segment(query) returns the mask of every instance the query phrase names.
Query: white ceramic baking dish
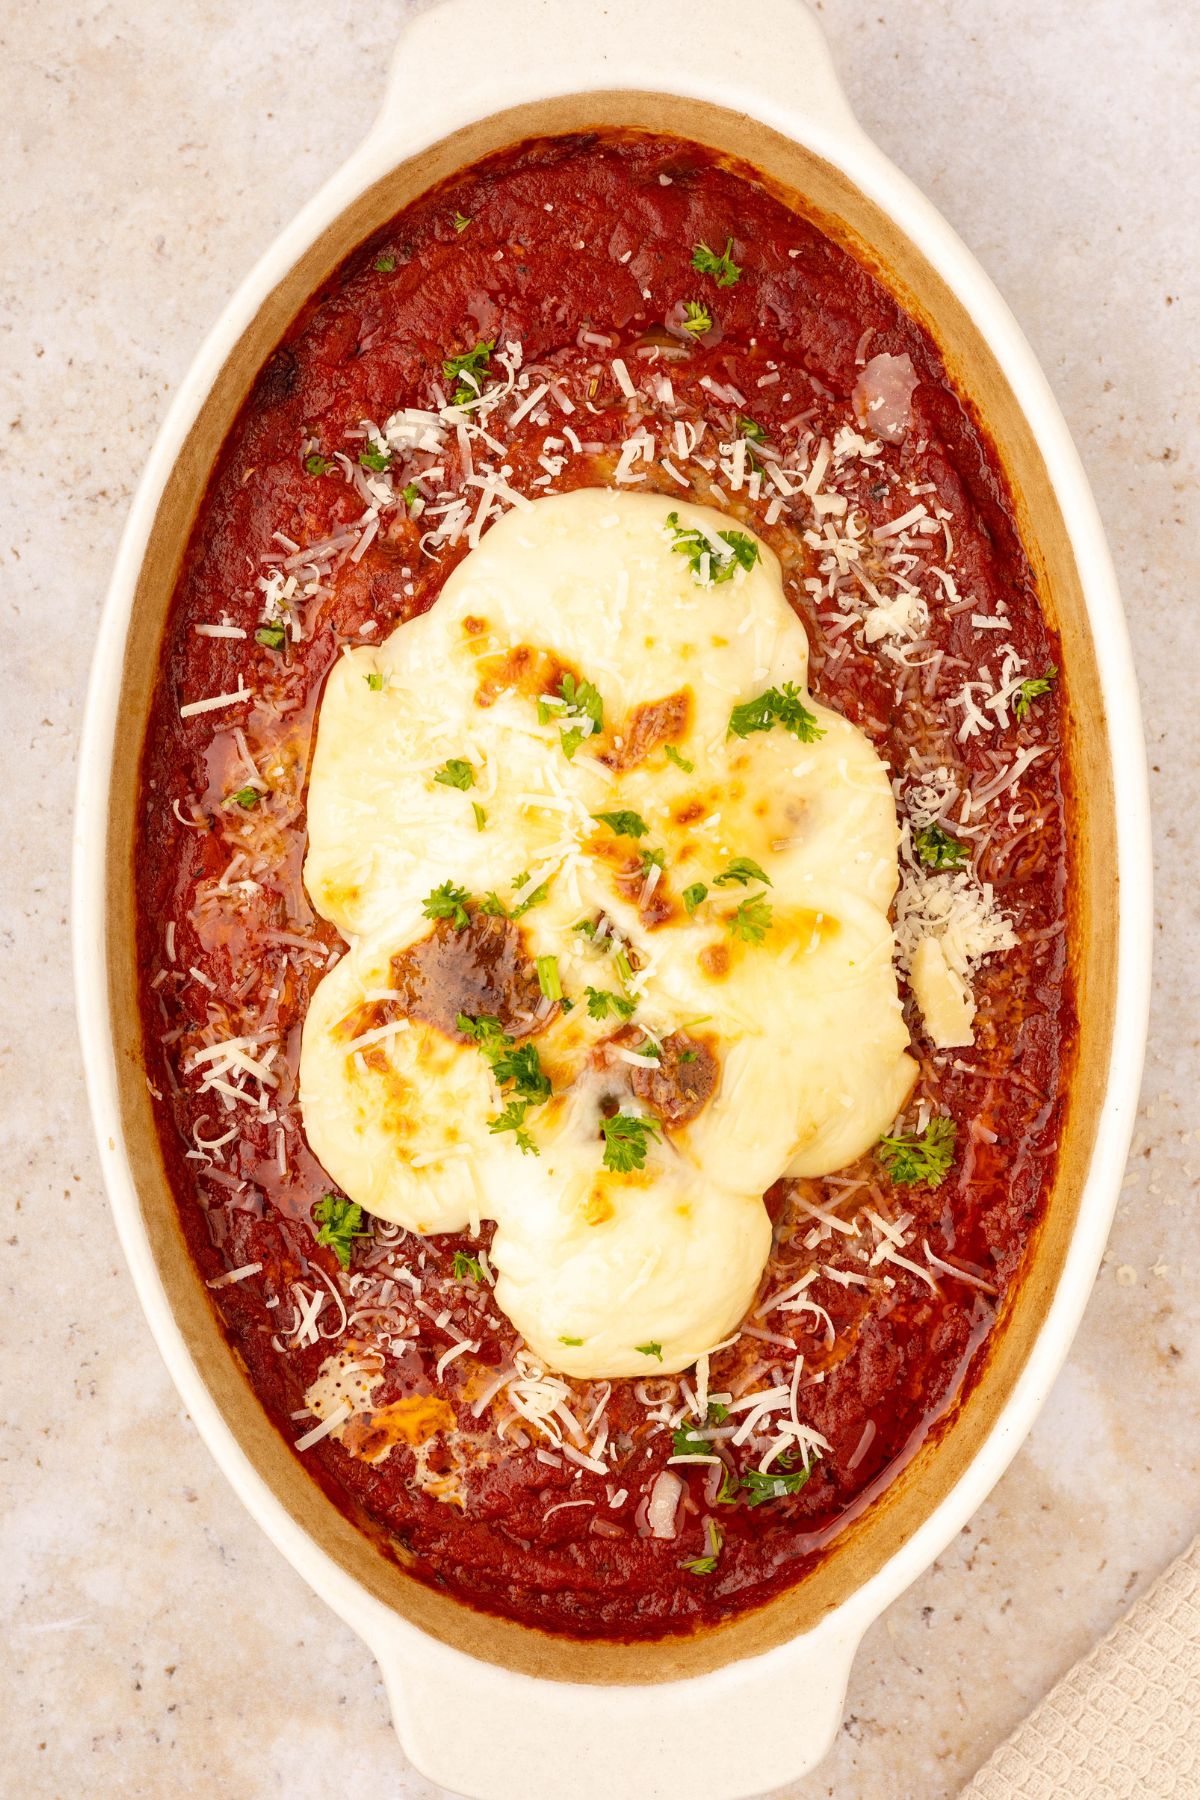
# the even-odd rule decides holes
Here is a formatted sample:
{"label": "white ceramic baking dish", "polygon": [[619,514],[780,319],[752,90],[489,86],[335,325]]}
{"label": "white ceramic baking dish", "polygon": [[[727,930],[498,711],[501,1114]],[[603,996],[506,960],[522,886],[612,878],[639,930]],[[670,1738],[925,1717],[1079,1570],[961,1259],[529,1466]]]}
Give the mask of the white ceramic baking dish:
{"label": "white ceramic baking dish", "polygon": [[[1069,1347],[1101,1257],[1134,1118],[1147,1008],[1150,928],[1148,815],[1135,680],[1113,573],[1087,483],[1052,395],[1011,315],[953,232],[863,134],[847,108],[816,21],[798,0],[596,0],[447,0],[406,27],[380,115],[365,142],[260,261],[210,334],[172,405],[134,501],[102,620],[84,728],[74,851],[74,946],[80,1029],[104,1176],[143,1308],[183,1399],[221,1468],[271,1539],[378,1656],[405,1751],[432,1780],[483,1800],[730,1799],[767,1790],[812,1768],[835,1735],[852,1658],[867,1625],[944,1547],[989,1491],[1025,1435]],[[141,1070],[134,978],[131,845],[137,758],[162,625],[183,544],[217,446],[253,376],[301,302],[348,251],[428,184],[511,140],[593,124],[642,126],[698,138],[745,160],[875,267],[938,339],[952,377],[980,412],[1006,466],[1044,603],[1061,632],[1077,807],[1079,1053],[1058,1178],[1046,1222],[980,1376],[931,1442],[794,1595],[701,1640],[623,1647],[567,1645],[435,1597],[385,1559],[323,1498],[273,1432],[232,1358],[187,1258],[162,1169]],[[681,1774],[679,1744],[704,1744]]]}

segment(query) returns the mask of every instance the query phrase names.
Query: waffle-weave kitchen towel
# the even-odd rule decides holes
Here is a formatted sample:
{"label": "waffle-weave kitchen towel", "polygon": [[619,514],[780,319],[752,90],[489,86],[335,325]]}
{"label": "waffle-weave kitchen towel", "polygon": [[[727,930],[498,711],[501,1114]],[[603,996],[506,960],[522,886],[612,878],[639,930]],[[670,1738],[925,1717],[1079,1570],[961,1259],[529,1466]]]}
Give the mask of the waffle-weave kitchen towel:
{"label": "waffle-weave kitchen towel", "polygon": [[1053,1688],[1032,1714],[993,1755],[963,1791],[961,1800],[1194,1800],[1200,1800],[1200,1538],[1167,1571],[1105,1638]]}

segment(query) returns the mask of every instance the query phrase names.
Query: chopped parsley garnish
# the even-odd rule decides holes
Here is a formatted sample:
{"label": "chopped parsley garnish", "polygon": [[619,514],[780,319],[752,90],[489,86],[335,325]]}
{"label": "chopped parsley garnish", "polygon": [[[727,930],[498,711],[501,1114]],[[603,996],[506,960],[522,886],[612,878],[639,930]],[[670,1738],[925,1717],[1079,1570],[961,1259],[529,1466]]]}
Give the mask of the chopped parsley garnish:
{"label": "chopped parsley garnish", "polygon": [[451,919],[456,931],[463,931],[469,923],[467,907],[470,897],[467,891],[447,881],[431,892],[422,903],[422,911],[425,917],[432,920]]}
{"label": "chopped parsley garnish", "polygon": [[715,1497],[716,1504],[726,1505],[737,1504],[740,1484],[738,1478],[731,1470],[726,1469],[722,1479],[721,1485]]}
{"label": "chopped parsley garnish", "polygon": [[376,271],[386,273],[394,272],[397,266],[395,256],[385,252],[378,255],[374,261],[374,267]]}
{"label": "chopped parsley garnish", "polygon": [[460,234],[467,229],[472,222],[471,218],[463,215],[461,211],[456,211],[453,217],[453,224],[456,232]]}
{"label": "chopped parsley garnish", "polygon": [[412,508],[415,503],[423,499],[416,484],[410,482],[402,489],[401,498],[407,507]]}
{"label": "chopped parsley garnish", "polygon": [[563,992],[556,956],[551,954],[537,957],[536,962],[537,975],[540,989],[544,997],[552,1001],[562,1000]]}
{"label": "chopped parsley garnish", "polygon": [[463,759],[450,759],[434,776],[435,782],[465,791],[474,785],[474,770],[471,764]]}
{"label": "chopped parsley garnish", "polygon": [[279,650],[284,646],[286,635],[285,626],[279,623],[270,623],[258,627],[255,632],[255,639],[261,646],[275,650]]}
{"label": "chopped parsley garnish", "polygon": [[523,1154],[540,1154],[537,1146],[524,1126],[525,1118],[531,1104],[529,1100],[512,1099],[501,1113],[488,1120],[489,1131],[493,1133],[514,1132],[517,1146]]}
{"label": "chopped parsley garnish", "polygon": [[717,1567],[724,1539],[722,1528],[715,1520],[710,1518],[705,1521],[705,1535],[709,1548],[708,1553],[683,1563],[682,1568],[686,1571],[699,1576],[704,1576],[714,1573]]}
{"label": "chopped parsley garnish", "polygon": [[385,447],[378,449],[365,449],[360,451],[358,459],[360,465],[373,472],[381,473],[389,467],[391,459],[391,452]]}
{"label": "chopped parsley garnish", "polygon": [[706,899],[709,890],[706,884],[702,882],[696,882],[684,889],[682,897],[685,908],[689,916],[694,914],[699,905]]}
{"label": "chopped parsley garnish", "polygon": [[577,750],[586,738],[599,732],[603,725],[603,700],[595,686],[586,680],[577,681],[571,673],[562,675],[557,696],[542,696],[538,702],[538,722],[544,725],[554,719],[573,719],[580,722],[563,730],[560,735],[562,749],[568,760],[572,760]]}
{"label": "chopped parsley garnish", "polygon": [[684,307],[684,317],[681,328],[698,338],[712,329],[713,321],[710,314],[702,303],[695,301],[687,301]]}
{"label": "chopped parsley garnish", "polygon": [[773,885],[770,879],[758,863],[749,858],[741,857],[734,859],[723,872],[713,878],[713,885],[718,887],[734,885],[747,886],[751,880],[758,880],[769,886]]}
{"label": "chopped parsley garnish", "polygon": [[651,847],[644,847],[639,854],[639,859],[643,875],[648,875],[651,869],[656,867],[660,870],[665,869],[665,852],[659,848]]}
{"label": "chopped parsley garnish", "polygon": [[636,1008],[634,1002],[609,990],[601,990],[588,986],[585,991],[589,1016],[597,1020],[602,1020],[607,1017],[610,1011],[619,1018],[628,1019]]}
{"label": "chopped parsley garnish", "polygon": [[650,1142],[661,1136],[658,1121],[648,1116],[618,1112],[610,1118],[601,1121],[601,1131],[605,1141],[603,1166],[617,1173],[626,1173],[644,1168]]}
{"label": "chopped parsley garnish", "polygon": [[477,1284],[484,1283],[484,1273],[479,1261],[463,1251],[455,1251],[453,1259],[453,1275],[455,1280],[461,1282],[470,1280]]}
{"label": "chopped parsley garnish", "polygon": [[773,915],[773,909],[762,896],[752,896],[742,901],[726,921],[727,927],[733,936],[748,944],[761,943],[771,926]]}
{"label": "chopped parsley garnish", "polygon": [[812,1475],[812,1468],[782,1469],[777,1465],[765,1473],[757,1469],[748,1471],[742,1478],[742,1486],[747,1492],[746,1504],[753,1508],[771,1500],[799,1492],[806,1484]]}
{"label": "chopped parsley garnish", "polygon": [[370,1236],[370,1229],[363,1229],[363,1212],[360,1205],[337,1195],[327,1193],[313,1206],[313,1218],[319,1228],[316,1234],[317,1243],[332,1249],[342,1269],[347,1271],[350,1267],[352,1242],[355,1238]]}
{"label": "chopped parsley garnish", "polygon": [[638,1353],[648,1357],[654,1357],[662,1363],[663,1359],[662,1345],[658,1342],[653,1341],[633,1347]]}
{"label": "chopped parsley garnish", "polygon": [[806,708],[794,683],[786,682],[782,688],[769,689],[755,699],[735,707],[731,712],[727,735],[736,735],[743,738],[755,732],[767,731],[777,724],[782,726],[802,742],[814,742],[826,734],[817,724],[815,715]]}
{"label": "chopped parsley garnish", "polygon": [[535,1044],[529,1043],[514,1047],[510,1038],[504,1035],[496,1052],[485,1051],[489,1056],[497,1082],[503,1086],[512,1084],[519,1097],[532,1103],[540,1103],[551,1096],[551,1081],[541,1069],[539,1052]]}
{"label": "chopped parsley garnish", "polygon": [[618,811],[593,813],[592,817],[608,825],[616,836],[627,836],[635,839],[645,835],[649,828],[644,820],[637,812],[630,810],[616,810]]}
{"label": "chopped parsley garnish", "polygon": [[537,1046],[529,1043],[519,1046],[502,1030],[499,1020],[489,1015],[474,1017],[460,1012],[456,1017],[456,1027],[462,1035],[474,1041],[488,1061],[498,1085],[513,1090],[503,1111],[488,1121],[489,1130],[494,1133],[512,1130],[522,1153],[538,1154],[538,1149],[524,1126],[529,1108],[546,1100],[551,1095],[551,1082],[542,1070]]}
{"label": "chopped parsley garnish", "polygon": [[598,927],[598,920],[584,919],[577,922],[571,929],[594,941]]}
{"label": "chopped parsley garnish", "polygon": [[[526,895],[520,902],[509,909],[507,916],[514,920],[518,919],[533,907],[541,903],[547,898],[549,885],[548,881],[540,884]],[[528,881],[528,875],[521,875],[512,884],[514,892],[523,891]]]}
{"label": "chopped parsley garnish", "polygon": [[474,1041],[487,1054],[497,1051],[512,1042],[502,1030],[499,1019],[491,1015],[471,1016],[461,1012],[456,1015],[456,1028],[464,1036]]}
{"label": "chopped parsley garnish", "polygon": [[712,1442],[693,1435],[693,1428],[686,1426],[673,1430],[673,1456],[698,1455],[710,1456],[714,1454]]}
{"label": "chopped parsley garnish", "polygon": [[237,805],[247,811],[253,810],[257,805],[260,797],[258,790],[250,786],[245,786],[235,792],[232,798]]}
{"label": "chopped parsley garnish", "polygon": [[486,809],[476,800],[472,805],[477,831],[481,832],[485,829],[487,817]]}
{"label": "chopped parsley garnish", "polygon": [[1056,665],[1051,665],[1042,676],[1030,677],[1023,681],[1017,691],[1014,709],[1017,720],[1025,720],[1034,701],[1049,692],[1057,680],[1059,671]]}
{"label": "chopped parsley garnish", "polygon": [[310,453],[304,460],[304,467],[307,473],[314,476],[322,476],[335,466],[333,461],[318,453]]}
{"label": "chopped parsley garnish", "polygon": [[727,548],[720,551],[700,529],[682,526],[677,512],[673,511],[667,517],[666,525],[674,534],[673,550],[687,558],[694,580],[701,585],[717,585],[731,580],[739,567],[750,571],[758,560],[759,550],[757,542],[746,533],[733,529],[721,531],[716,536]]}
{"label": "chopped parsley garnish", "polygon": [[693,1062],[697,1060],[698,1053],[696,1049],[692,1048],[678,1054],[677,1061],[681,1064],[685,1064]]}
{"label": "chopped parsley garnish", "polygon": [[712,276],[718,287],[729,287],[736,284],[742,273],[741,267],[733,262],[731,254],[733,240],[731,235],[726,241],[725,249],[719,257],[703,242],[694,245],[691,261],[693,269],[700,273]]}
{"label": "chopped parsley garnish", "polygon": [[715,1400],[710,1400],[707,1408],[706,1423],[711,1426],[719,1425],[728,1418],[729,1408],[725,1403]]}
{"label": "chopped parsley garnish", "polygon": [[481,341],[470,350],[445,359],[443,363],[443,372],[446,382],[454,384],[451,404],[458,407],[477,400],[482,390],[483,380],[488,371],[494,340]]}
{"label": "chopped parsley garnish", "polygon": [[957,1128],[954,1120],[945,1114],[932,1118],[923,1133],[913,1133],[881,1138],[878,1148],[878,1155],[893,1182],[902,1185],[925,1185],[936,1188],[942,1185],[953,1161],[956,1144]]}
{"label": "chopped parsley garnish", "polygon": [[936,823],[916,831],[913,837],[913,845],[920,862],[930,868],[940,870],[960,867],[971,859],[969,846],[947,833]]}
{"label": "chopped parsley garnish", "polygon": [[741,416],[737,421],[737,429],[740,435],[752,442],[759,443],[764,442],[767,437],[767,433],[763,426],[749,416]]}
{"label": "chopped parsley garnish", "polygon": [[558,1341],[566,1346],[573,1347],[577,1347],[582,1345],[583,1339],[579,1337],[560,1335]]}
{"label": "chopped parsley garnish", "polygon": [[674,745],[669,743],[664,745],[664,753],[669,761],[686,773],[693,773],[695,767],[694,763],[684,757]]}
{"label": "chopped parsley garnish", "polygon": [[382,691],[385,683],[385,678],[382,672],[376,671],[371,671],[364,677],[370,691],[377,692]]}

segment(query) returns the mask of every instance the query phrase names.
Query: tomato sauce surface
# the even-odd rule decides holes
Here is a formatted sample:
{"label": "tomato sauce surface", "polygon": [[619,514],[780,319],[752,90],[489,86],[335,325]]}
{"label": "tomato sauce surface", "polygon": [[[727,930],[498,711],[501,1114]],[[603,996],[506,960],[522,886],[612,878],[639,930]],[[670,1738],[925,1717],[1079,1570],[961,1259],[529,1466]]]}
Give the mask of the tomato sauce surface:
{"label": "tomato sauce surface", "polygon": [[[933,342],[859,262],[739,169],[684,141],[610,133],[525,144],[423,198],[349,259],[303,311],[259,375],[224,446],[193,528],[168,623],[143,758],[138,870],[145,1057],[166,1160],[193,1257],[263,1404],[319,1482],[416,1574],[478,1606],[576,1636],[640,1637],[696,1628],[762,1602],[802,1576],[848,1515],[876,1493],[962,1389],[1036,1229],[1053,1175],[1075,1019],[1068,973],[1069,800],[1054,637],[1044,621],[994,452],[946,378]],[[328,1179],[306,1147],[295,1089],[300,1033],[309,996],[344,946],[304,895],[305,787],[323,679],[344,645],[376,641],[434,604],[447,575],[512,491],[534,496],[592,484],[630,485],[717,504],[773,545],[810,641],[812,692],[866,731],[892,772],[904,835],[896,924],[901,963],[922,931],[956,929],[977,1003],[973,1045],[937,1051],[902,983],[920,1076],[904,1129],[922,1141],[932,1118],[954,1121],[953,1155],[936,1183],[892,1155],[770,1190],[775,1249],[743,1331],[701,1371],[641,1381],[569,1382],[538,1366],[490,1299],[488,1234],[422,1238],[366,1219],[339,1244],[317,1241]],[[783,1406],[813,1433],[811,1455],[770,1458],[771,1419]],[[398,414],[409,421],[386,458],[370,448]]]}

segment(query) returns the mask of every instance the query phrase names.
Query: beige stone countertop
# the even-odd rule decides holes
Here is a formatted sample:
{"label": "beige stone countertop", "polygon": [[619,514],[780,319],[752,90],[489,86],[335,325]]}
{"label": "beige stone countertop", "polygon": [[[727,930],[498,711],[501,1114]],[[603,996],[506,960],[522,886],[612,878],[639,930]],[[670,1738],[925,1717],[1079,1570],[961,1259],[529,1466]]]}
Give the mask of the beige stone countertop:
{"label": "beige stone countertop", "polygon": [[[404,1764],[368,1651],[309,1591],[241,1509],[181,1409],[138,1308],[97,1175],[77,1054],[68,971],[67,872],[76,734],[100,601],[132,489],[171,392],[236,280],[369,125],[405,5],[281,0],[8,0],[0,16],[0,473],[0,777],[5,875],[0,888],[0,1337],[4,1341],[0,1515],[0,1788],[15,1796],[315,1796],[346,1791],[424,1799],[436,1791]],[[1200,1245],[1197,1241],[1200,813],[1200,601],[1195,590],[1200,394],[1195,97],[1200,79],[1200,13],[1173,0],[1099,0],[1087,7],[1008,0],[825,0],[821,11],[846,87],[868,130],[949,217],[1003,290],[1042,359],[1087,464],[1118,562],[1140,670],[1157,815],[1157,986],[1142,1113],[1111,1248],[1073,1353],[1029,1441],[969,1528],[867,1635],[851,1680],[844,1730],[823,1768],[788,1791],[791,1800],[943,1800],[1200,1527]]]}

